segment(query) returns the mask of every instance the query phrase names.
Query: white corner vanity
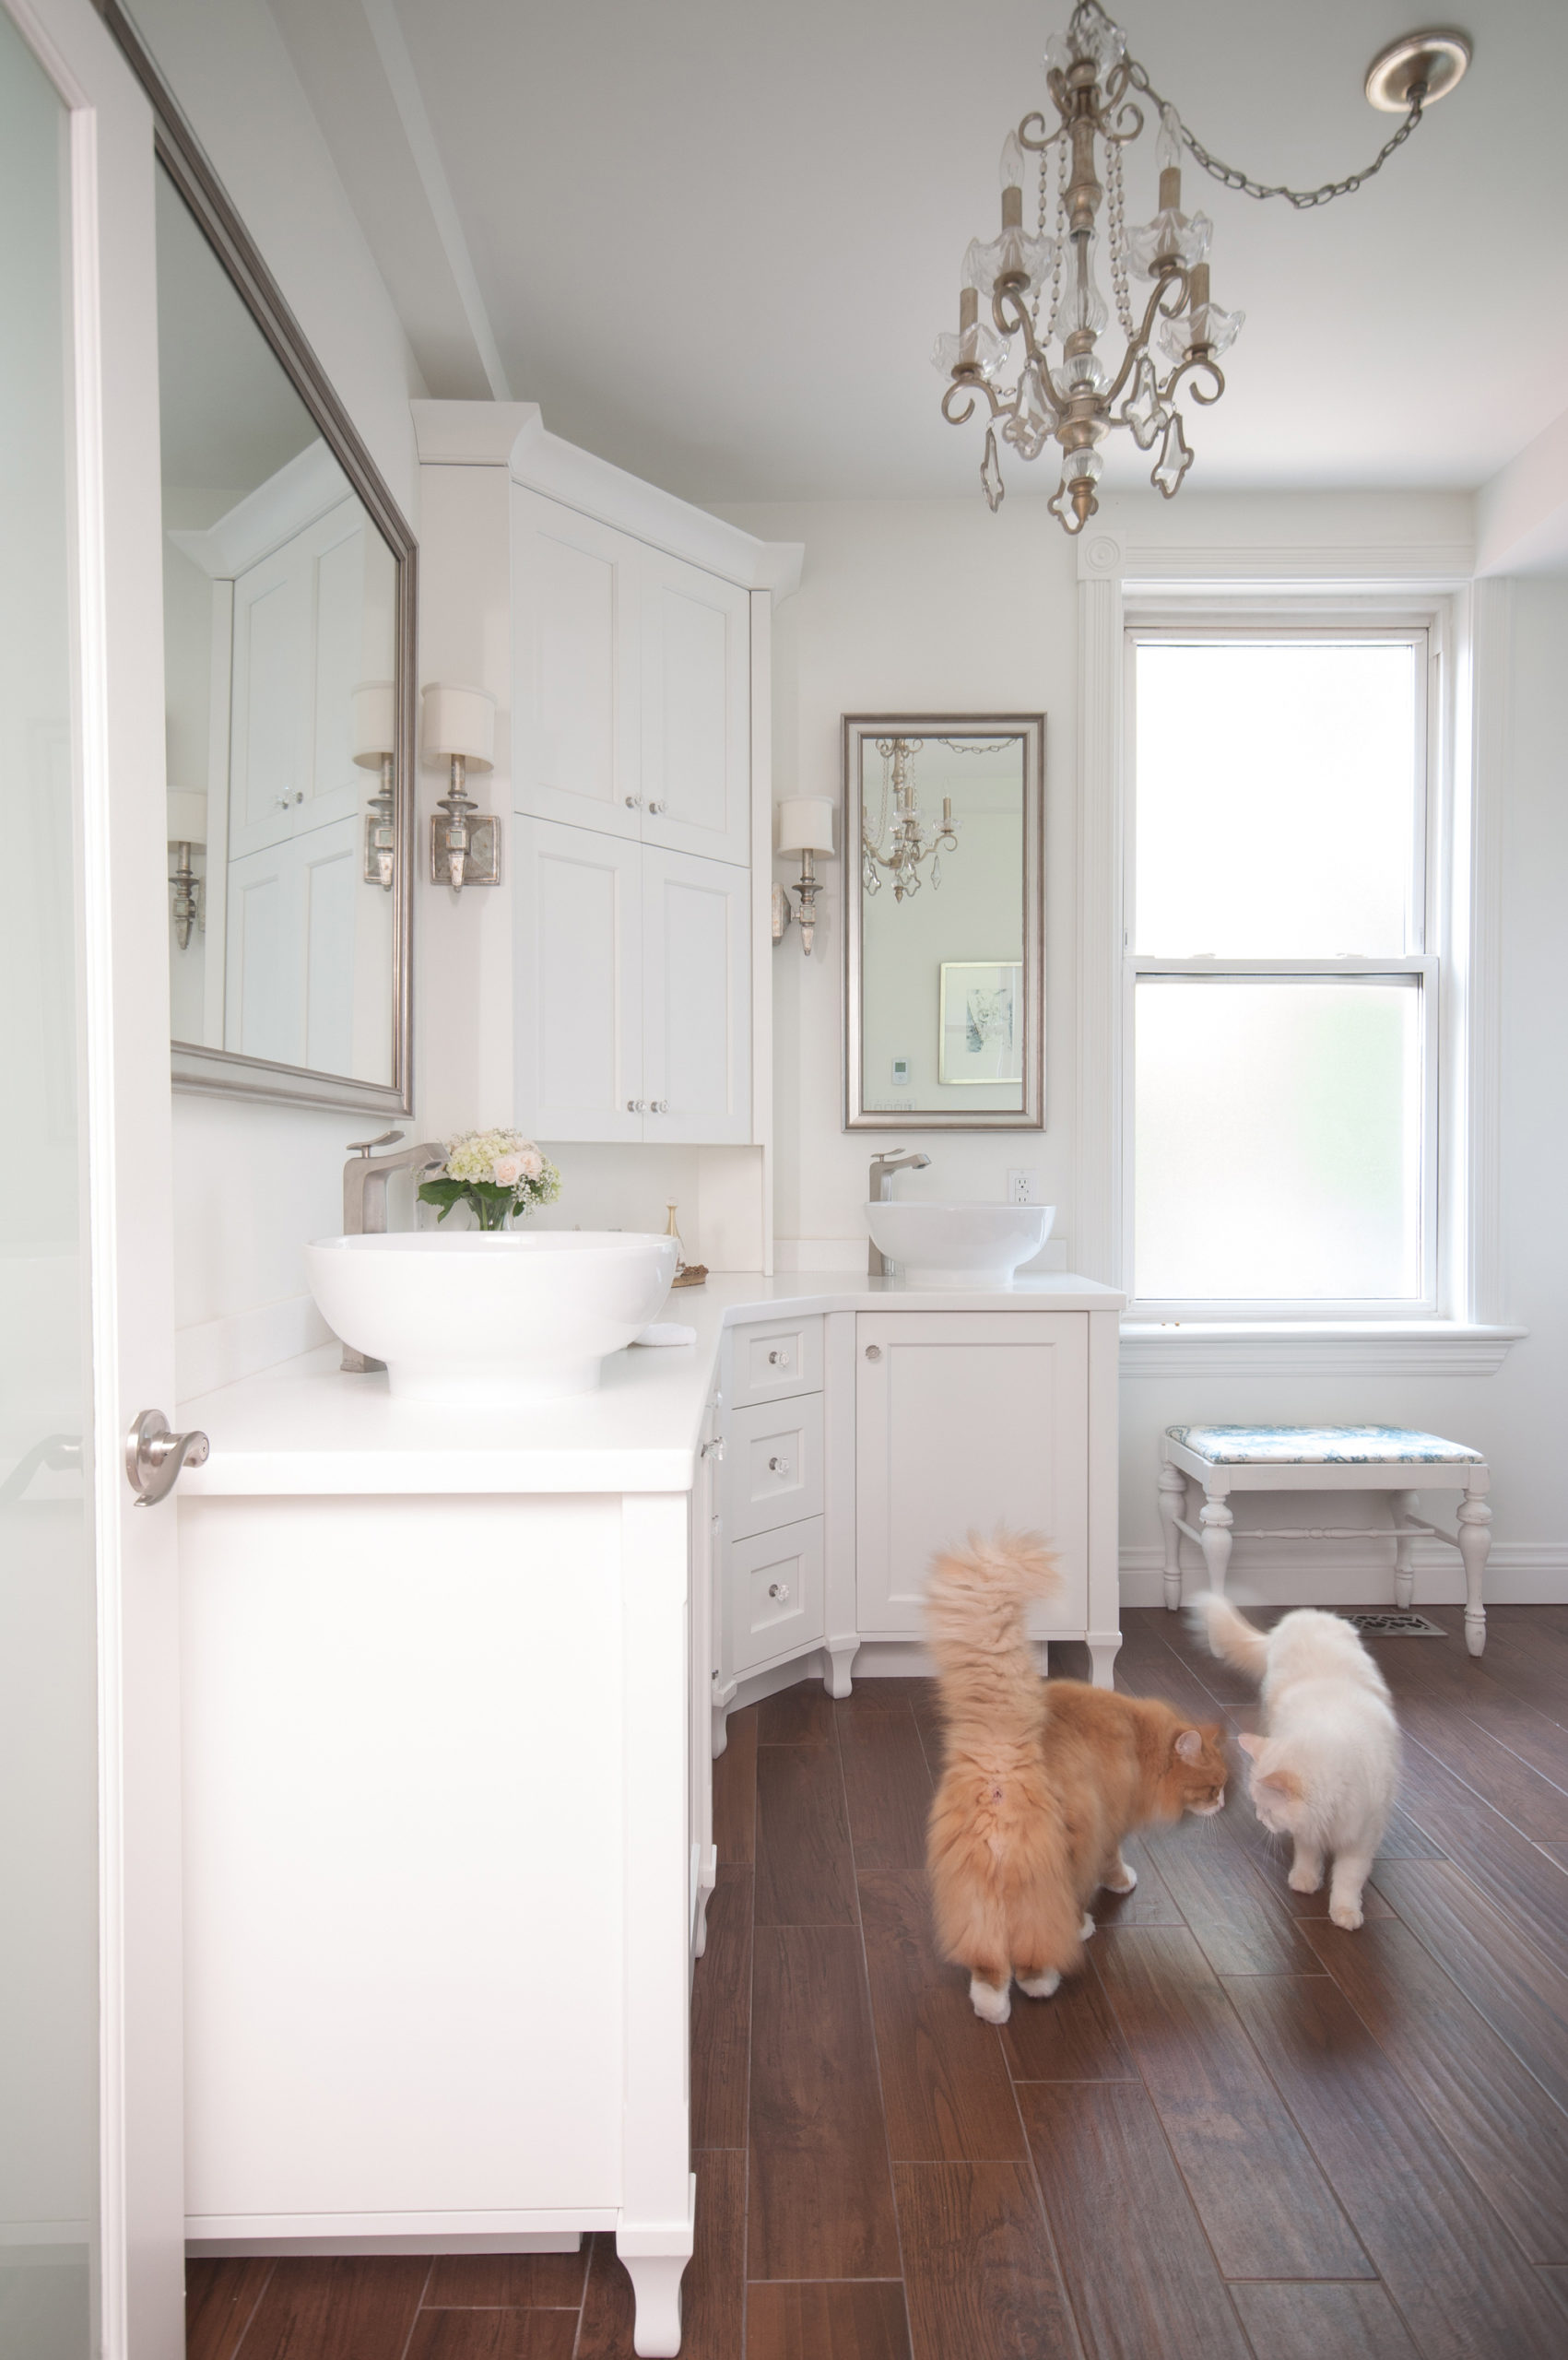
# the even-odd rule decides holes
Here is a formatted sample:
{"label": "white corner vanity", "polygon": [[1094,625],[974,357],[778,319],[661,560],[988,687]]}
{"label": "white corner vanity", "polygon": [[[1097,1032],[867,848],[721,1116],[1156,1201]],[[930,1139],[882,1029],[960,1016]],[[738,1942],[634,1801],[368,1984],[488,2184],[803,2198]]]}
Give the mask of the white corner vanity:
{"label": "white corner vanity", "polygon": [[527,2249],[610,2227],[636,2287],[638,2352],[674,2354],[694,2214],[687,2130],[689,1982],[713,1876],[709,1769],[730,1705],[796,1677],[920,1669],[920,1587],[932,1546],[1000,1521],[1044,1528],[1061,1553],[1065,1585],[1037,1634],[1086,1640],[1102,1682],[1118,1646],[1115,1470],[1117,1294],[1069,1275],[1022,1280],[1008,1292],[914,1292],[891,1280],[725,1275],[670,1302],[696,1343],[616,1355],[599,1390],[503,1415],[390,1399],[384,1376],[343,1375],[332,1347],[181,1405],[212,1447],[181,1484],[189,2236],[193,2252]]}

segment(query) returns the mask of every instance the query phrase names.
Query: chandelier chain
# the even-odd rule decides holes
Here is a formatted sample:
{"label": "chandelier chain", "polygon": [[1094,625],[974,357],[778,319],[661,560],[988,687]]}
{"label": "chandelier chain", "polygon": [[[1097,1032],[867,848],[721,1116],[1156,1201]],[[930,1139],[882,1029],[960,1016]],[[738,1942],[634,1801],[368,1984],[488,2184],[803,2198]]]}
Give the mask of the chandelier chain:
{"label": "chandelier chain", "polygon": [[1129,340],[1136,335],[1131,305],[1126,266],[1126,244],[1124,216],[1121,143],[1113,140],[1107,143],[1106,169],[1107,206],[1112,280],[1119,322]]}
{"label": "chandelier chain", "polygon": [[[1281,197],[1296,209],[1311,209],[1357,191],[1377,173],[1422,120],[1426,91],[1419,85],[1413,89],[1409,115],[1386,141],[1373,162],[1359,172],[1310,191],[1296,190],[1283,184],[1266,185],[1212,156],[1183,120],[1180,136],[1200,168],[1229,188],[1258,200]],[[1167,104],[1140,64],[1128,60],[1128,81],[1161,109]]]}

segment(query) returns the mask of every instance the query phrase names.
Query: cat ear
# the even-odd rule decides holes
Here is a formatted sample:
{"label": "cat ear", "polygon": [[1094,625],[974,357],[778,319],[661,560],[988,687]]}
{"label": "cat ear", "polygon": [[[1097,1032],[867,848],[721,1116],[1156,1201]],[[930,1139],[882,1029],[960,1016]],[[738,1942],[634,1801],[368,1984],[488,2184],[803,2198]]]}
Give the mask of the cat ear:
{"label": "cat ear", "polygon": [[1255,1760],[1260,1757],[1266,1747],[1267,1740],[1263,1737],[1251,1732],[1243,1732],[1238,1735],[1237,1742],[1241,1749]]}
{"label": "cat ear", "polygon": [[1202,1752],[1202,1740],[1199,1732],[1195,1729],[1185,1729],[1177,1737],[1174,1743],[1174,1752],[1182,1760],[1190,1764],[1200,1760]]}
{"label": "cat ear", "polygon": [[1264,1788],[1289,1800],[1301,1800],[1304,1791],[1301,1778],[1288,1767],[1279,1766],[1265,1774],[1260,1771],[1254,1780],[1255,1788]]}

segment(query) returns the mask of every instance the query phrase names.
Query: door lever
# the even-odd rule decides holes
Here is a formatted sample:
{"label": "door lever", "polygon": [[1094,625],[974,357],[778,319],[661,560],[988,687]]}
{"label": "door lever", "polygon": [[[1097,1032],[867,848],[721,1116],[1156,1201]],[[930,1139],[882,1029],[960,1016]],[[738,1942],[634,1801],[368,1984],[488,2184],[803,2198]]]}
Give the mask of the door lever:
{"label": "door lever", "polygon": [[163,1413],[156,1409],[140,1412],[127,1434],[125,1449],[126,1475],[139,1504],[155,1504],[170,1494],[184,1465],[201,1466],[207,1459],[209,1449],[207,1434],[196,1429],[181,1434],[172,1433]]}

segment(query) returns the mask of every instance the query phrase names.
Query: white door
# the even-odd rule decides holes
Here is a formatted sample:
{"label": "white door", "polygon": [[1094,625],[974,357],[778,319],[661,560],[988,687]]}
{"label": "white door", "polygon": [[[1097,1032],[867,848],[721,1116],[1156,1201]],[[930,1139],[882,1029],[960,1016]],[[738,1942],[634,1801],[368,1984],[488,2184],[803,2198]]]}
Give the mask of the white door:
{"label": "white door", "polygon": [[643,974],[643,1090],[647,1104],[645,1138],[681,1143],[746,1143],[750,1138],[749,872],[745,868],[644,845],[642,856]]}
{"label": "white door", "polygon": [[0,1878],[6,1921],[0,1984],[0,2343],[30,2360],[174,2360],[183,2350],[177,1612],[174,1508],[134,1508],[122,1438],[140,1410],[174,1410],[171,1137],[152,125],[147,105],[88,0],[0,0],[0,231],[7,330],[0,344],[0,832],[10,852],[0,885],[0,1084],[15,1145],[0,1178]]}
{"label": "white door", "polygon": [[307,729],[308,702],[301,692],[311,675],[311,579],[286,546],[246,571],[233,582],[231,667],[229,681],[230,725],[229,827],[229,855],[235,859],[288,839],[309,789],[312,749]]}
{"label": "white door", "polygon": [[516,810],[637,840],[642,832],[639,735],[640,544],[627,536],[537,494],[513,486],[513,767]]}
{"label": "white door", "polygon": [[1088,1508],[1087,1317],[1079,1313],[911,1313],[858,1315],[856,1321],[857,1624],[861,1633],[922,1638],[921,1602],[932,1552],[999,1526],[1043,1532],[1061,1560],[1065,1584],[1059,1599],[1036,1611],[1031,1624],[1037,1635],[1086,1630]]}
{"label": "white door", "polygon": [[641,1139],[644,1135],[642,853],[638,845],[590,830],[520,817],[515,823],[516,1120],[539,1139],[580,1141]]}
{"label": "white door", "polygon": [[749,859],[750,749],[749,736],[749,594],[731,583],[650,548],[642,554],[642,779],[643,842],[742,865]]}

